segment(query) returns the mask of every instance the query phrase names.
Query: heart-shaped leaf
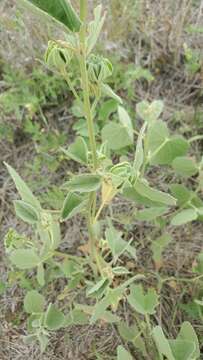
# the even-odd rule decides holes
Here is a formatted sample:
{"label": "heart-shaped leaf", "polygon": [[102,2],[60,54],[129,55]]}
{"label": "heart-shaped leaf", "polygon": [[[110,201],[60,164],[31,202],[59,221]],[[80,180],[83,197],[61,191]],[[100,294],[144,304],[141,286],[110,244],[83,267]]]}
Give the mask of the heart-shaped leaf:
{"label": "heart-shaped leaf", "polygon": [[153,314],[155,313],[155,309],[158,305],[159,304],[158,300],[158,296],[155,290],[156,289],[149,289],[145,295],[141,285],[131,285],[130,290],[130,294],[128,297],[128,301],[133,308],[139,313],[144,315],[149,314]]}
{"label": "heart-shaped leaf", "polygon": [[158,119],[162,112],[164,107],[164,105],[163,101],[159,100],[156,100],[151,103],[151,104],[147,101],[144,100],[138,104],[137,103],[136,111],[137,109],[137,114],[144,120],[149,123],[150,123]]}

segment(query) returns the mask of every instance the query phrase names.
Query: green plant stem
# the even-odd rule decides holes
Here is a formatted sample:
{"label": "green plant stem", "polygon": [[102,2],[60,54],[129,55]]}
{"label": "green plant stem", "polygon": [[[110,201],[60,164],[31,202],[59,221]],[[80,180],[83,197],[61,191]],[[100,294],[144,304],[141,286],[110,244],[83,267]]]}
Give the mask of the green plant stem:
{"label": "green plant stem", "polygon": [[[79,36],[80,42],[80,50],[79,61],[81,76],[83,94],[84,110],[85,115],[87,122],[88,132],[92,157],[92,163],[93,171],[95,172],[97,168],[97,155],[96,142],[94,128],[93,118],[91,109],[90,96],[88,75],[87,70],[87,66],[86,61],[87,63],[86,34],[86,27],[87,5],[87,0],[80,0],[80,17],[83,23],[80,32]],[[89,197],[88,209],[87,220],[89,236],[90,253],[92,262],[92,267],[94,270],[94,262],[96,259],[96,238],[94,232],[93,223],[93,219],[95,215],[96,192],[92,192]]]}
{"label": "green plant stem", "polygon": [[63,71],[62,74],[63,78],[64,78],[73,94],[81,106],[82,105],[83,105],[81,100],[77,93],[77,92],[74,87],[70,79],[65,71]]}
{"label": "green plant stem", "polygon": [[88,77],[86,65],[86,58],[83,40],[82,41],[83,37],[81,34],[81,50],[82,54],[80,56],[80,66],[82,82],[83,91],[84,107],[85,116],[87,121],[89,140],[92,154],[93,168],[95,171],[97,168],[97,155],[96,144],[92,114],[90,101]]}

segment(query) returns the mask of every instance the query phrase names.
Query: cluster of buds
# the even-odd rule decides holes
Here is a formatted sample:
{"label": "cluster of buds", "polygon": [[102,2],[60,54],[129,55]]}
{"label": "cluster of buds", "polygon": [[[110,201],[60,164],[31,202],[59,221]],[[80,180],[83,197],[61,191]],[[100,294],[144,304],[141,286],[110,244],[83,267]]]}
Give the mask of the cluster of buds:
{"label": "cluster of buds", "polygon": [[72,50],[67,47],[63,46],[63,44],[55,41],[49,41],[48,43],[48,47],[45,54],[45,61],[47,65],[49,68],[57,70],[58,72],[62,72],[66,71],[66,69],[72,58],[73,54]]}
{"label": "cluster of buds", "polygon": [[112,75],[113,69],[113,67],[110,61],[106,58],[97,55],[91,54],[88,59],[87,64],[88,78],[89,76],[90,85],[91,89],[94,94],[98,96],[100,93],[100,88],[102,83],[104,83],[107,78]]}
{"label": "cluster of buds", "polygon": [[112,75],[113,69],[113,67],[110,61],[106,58],[97,55],[91,54],[93,55],[90,55],[88,60],[87,62],[87,66],[88,74],[90,82],[95,83],[101,83],[105,81],[108,77]]}

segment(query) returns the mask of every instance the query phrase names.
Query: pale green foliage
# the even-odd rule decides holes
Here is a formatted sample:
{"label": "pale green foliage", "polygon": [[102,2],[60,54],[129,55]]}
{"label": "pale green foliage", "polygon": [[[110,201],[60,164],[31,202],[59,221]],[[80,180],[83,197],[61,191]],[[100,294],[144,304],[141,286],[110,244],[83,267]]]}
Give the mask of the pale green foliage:
{"label": "pale green foliage", "polygon": [[159,303],[158,300],[158,295],[157,295],[155,290],[153,289],[149,289],[145,295],[141,285],[131,285],[130,290],[130,294],[128,297],[128,301],[133,308],[139,313],[144,315],[149,314],[153,314],[155,311],[156,305],[157,307]]}
{"label": "pale green foliage", "polygon": [[193,328],[190,323],[184,322],[181,327],[179,334],[175,340],[167,340],[160,326],[155,327],[153,330],[153,335],[159,354],[163,356],[163,355],[169,360],[193,360],[199,359],[200,353],[198,340],[195,332]]}
{"label": "pale green foliage", "polygon": [[24,307],[26,312],[31,314],[36,313],[42,313],[44,309],[45,305],[45,301],[44,297],[35,290],[31,290],[31,291],[27,293],[24,299]]}
{"label": "pale green foliage", "polygon": [[118,346],[117,351],[117,360],[132,360],[132,357],[130,353],[122,346]]}

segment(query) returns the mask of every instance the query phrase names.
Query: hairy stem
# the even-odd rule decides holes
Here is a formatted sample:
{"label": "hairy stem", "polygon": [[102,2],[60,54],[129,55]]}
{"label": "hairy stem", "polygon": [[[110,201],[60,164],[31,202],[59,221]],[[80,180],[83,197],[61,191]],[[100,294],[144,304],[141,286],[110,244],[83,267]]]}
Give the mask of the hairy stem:
{"label": "hairy stem", "polygon": [[[81,76],[83,93],[84,111],[87,122],[88,132],[92,157],[92,168],[94,172],[97,168],[97,157],[96,142],[94,130],[93,116],[92,115],[90,99],[89,83],[87,69],[87,62],[86,39],[86,27],[85,22],[86,24],[87,8],[87,0],[80,0],[80,16],[83,23],[80,32],[79,36],[80,42],[80,51],[79,60]],[[87,220],[89,236],[90,256],[91,254],[92,264],[96,258],[96,238],[94,233],[93,220],[95,214],[96,192],[92,192],[89,197],[88,209]]]}

